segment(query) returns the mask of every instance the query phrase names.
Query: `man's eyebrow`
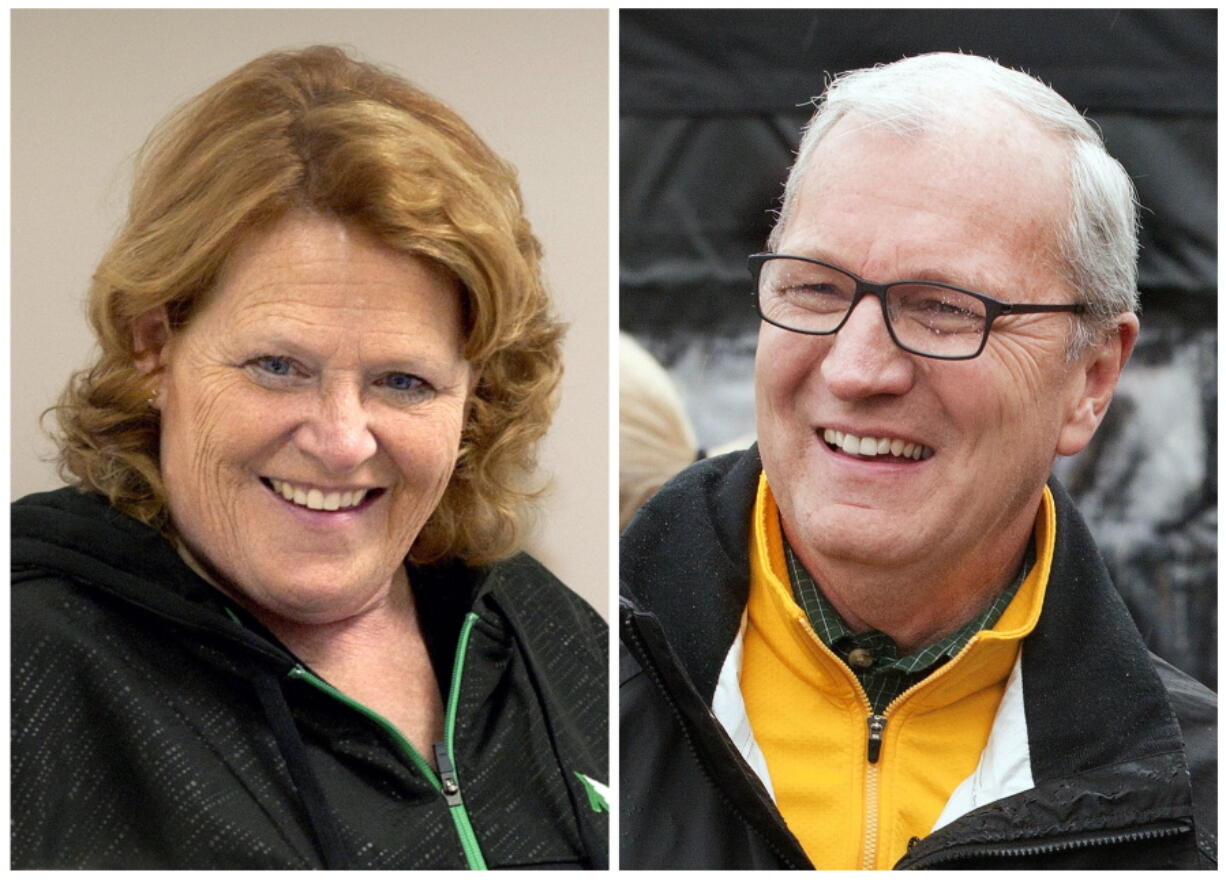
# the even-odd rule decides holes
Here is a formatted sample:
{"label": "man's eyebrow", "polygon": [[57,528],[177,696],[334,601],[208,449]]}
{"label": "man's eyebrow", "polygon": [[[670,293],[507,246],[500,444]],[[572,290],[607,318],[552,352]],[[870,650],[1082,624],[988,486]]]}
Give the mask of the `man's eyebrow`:
{"label": "man's eyebrow", "polygon": [[987,295],[997,296],[1001,290],[1001,284],[975,272],[958,271],[954,272],[932,268],[924,268],[914,272],[910,272],[906,275],[893,280],[917,280],[939,282]]}
{"label": "man's eyebrow", "polygon": [[[919,264],[920,268],[896,274],[889,278],[867,278],[861,275],[864,280],[875,283],[886,284],[901,281],[930,281],[946,284],[998,298],[1009,299],[1003,295],[1007,288],[997,279],[991,279],[974,271],[942,269],[928,264]],[[786,256],[795,256],[818,260],[859,275],[834,256],[820,248],[806,247],[779,253]]]}

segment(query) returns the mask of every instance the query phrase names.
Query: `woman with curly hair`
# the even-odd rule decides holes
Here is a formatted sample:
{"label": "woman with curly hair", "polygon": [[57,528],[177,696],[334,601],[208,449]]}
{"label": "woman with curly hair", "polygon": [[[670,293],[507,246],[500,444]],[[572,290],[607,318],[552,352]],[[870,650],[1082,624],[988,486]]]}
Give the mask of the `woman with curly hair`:
{"label": "woman with curly hair", "polygon": [[13,863],[17,867],[368,868],[603,866],[606,862],[606,628],[592,609],[517,548],[539,440],[553,412],[561,335],[540,276],[540,248],[525,219],[515,174],[451,109],[392,74],[328,47],[262,56],[215,84],[164,123],[144,148],[126,222],[94,275],[88,310],[101,350],[94,364],[74,377],[57,405],[61,469],[75,487],[27,497],[13,507]]}

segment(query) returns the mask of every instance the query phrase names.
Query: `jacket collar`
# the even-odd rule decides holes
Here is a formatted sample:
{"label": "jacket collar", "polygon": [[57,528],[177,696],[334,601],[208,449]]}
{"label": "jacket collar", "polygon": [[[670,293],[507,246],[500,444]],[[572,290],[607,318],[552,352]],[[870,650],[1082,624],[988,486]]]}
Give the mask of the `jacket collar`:
{"label": "jacket collar", "polygon": [[1053,479],[1051,483],[1058,523],[1052,583],[1038,624],[1027,640],[1023,656],[1023,676],[1028,688],[1027,713],[1036,781],[1070,776],[1100,766],[1182,749],[1182,737],[1170,705],[1144,643],[1101,560],[1088,529],[1065,490]]}
{"label": "jacket collar", "polygon": [[710,705],[725,655],[737,632],[749,592],[749,568],[747,559],[752,509],[761,467],[756,445],[748,450],[708,459],[682,472],[665,486],[636,515],[622,535],[620,547],[620,573],[622,598],[633,608],[653,612],[698,693]]}
{"label": "jacket collar", "polygon": [[[1036,785],[1111,765],[1181,751],[1183,737],[1143,641],[1109,577],[1086,525],[1066,492],[1054,478],[1049,483],[1055,503],[1057,530],[1050,583],[1040,620],[1026,640],[1022,663],[1026,689],[1025,708]],[[688,469],[660,490],[629,524],[621,542],[623,596],[633,611],[652,613],[698,694],[710,705],[724,658],[737,635],[749,585],[747,551],[752,507],[761,465],[756,446],[746,451],[712,459]]]}
{"label": "jacket collar", "polygon": [[[71,488],[26,496],[12,505],[12,563],[15,574],[24,569],[55,572],[94,586],[117,599],[171,623],[213,638],[220,638],[284,672],[299,662],[255,618],[226,598],[185,563],[173,547],[157,530],[115,510],[103,495]],[[496,603],[495,591],[508,589],[529,570],[543,571],[533,560],[523,555],[491,568],[470,568],[457,561],[431,566],[409,566],[414,591],[425,600],[437,625],[427,630],[432,649],[450,656],[461,617],[469,610],[480,611]],[[485,614],[486,626],[503,627],[502,614]],[[245,676],[247,660],[238,659],[226,664]],[[226,655],[209,652],[215,660]]]}

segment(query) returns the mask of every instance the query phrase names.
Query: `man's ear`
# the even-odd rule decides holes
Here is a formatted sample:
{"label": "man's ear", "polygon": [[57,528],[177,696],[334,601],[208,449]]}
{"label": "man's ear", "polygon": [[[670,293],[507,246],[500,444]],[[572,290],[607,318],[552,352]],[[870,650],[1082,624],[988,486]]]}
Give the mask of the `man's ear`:
{"label": "man's ear", "polygon": [[168,316],[164,305],[141,314],[132,322],[131,329],[133,340],[134,363],[139,371],[148,376],[153,376],[165,366],[166,347],[170,339],[170,332]]}
{"label": "man's ear", "polygon": [[1075,367],[1081,391],[1061,430],[1056,451],[1063,456],[1071,456],[1081,451],[1089,442],[1105,415],[1117,384],[1119,377],[1133,350],[1139,330],[1139,322],[1134,312],[1120,315],[1115,327],[1102,342],[1087,350]]}

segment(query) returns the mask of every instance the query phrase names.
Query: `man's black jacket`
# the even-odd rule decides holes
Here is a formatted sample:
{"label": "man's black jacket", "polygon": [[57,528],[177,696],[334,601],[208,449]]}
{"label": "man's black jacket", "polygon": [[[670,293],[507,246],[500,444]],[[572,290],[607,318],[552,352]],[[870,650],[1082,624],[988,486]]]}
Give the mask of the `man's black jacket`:
{"label": "man's black jacket", "polygon": [[[1095,550],[1091,536],[1063,489],[1053,482],[1057,527],[1053,566],[1042,615],[1021,653],[1034,788],[981,807],[914,843],[896,868],[1206,868],[1216,866],[1216,699],[1213,693],[1147,651]],[[622,536],[620,849],[623,868],[813,868],[768,795],[709,709],[719,671],[738,629],[749,591],[748,551],[750,515],[761,466],[756,449],[697,464],[670,483],[640,511]]]}

